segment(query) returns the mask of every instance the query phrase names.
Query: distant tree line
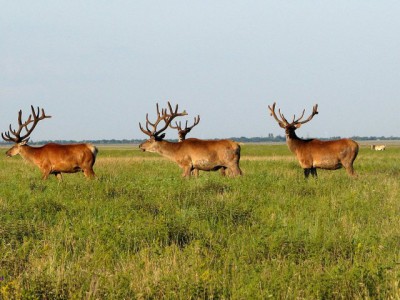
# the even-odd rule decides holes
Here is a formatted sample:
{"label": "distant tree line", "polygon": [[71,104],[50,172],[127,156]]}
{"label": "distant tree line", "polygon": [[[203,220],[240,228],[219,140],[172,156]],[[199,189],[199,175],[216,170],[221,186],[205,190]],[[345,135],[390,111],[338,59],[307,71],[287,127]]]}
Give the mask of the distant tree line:
{"label": "distant tree line", "polygon": [[[78,142],[109,145],[116,144],[137,144],[141,143],[145,141],[145,139],[124,139],[120,140],[116,139],[103,139],[99,140],[82,140],[78,141],[74,140],[50,140],[34,141],[30,141],[30,144],[35,145],[43,144],[52,142],[57,143],[63,144],[76,143]],[[238,142],[245,143],[254,143],[277,142],[285,142],[285,136],[269,134],[268,137],[234,137],[228,138]],[[350,139],[361,141],[365,141],[382,140],[382,141],[389,140],[400,140],[400,137],[396,137],[392,136],[388,137],[382,136],[370,136],[366,137],[360,136],[354,136]],[[322,140],[341,139],[340,135],[328,138],[319,138]],[[10,144],[0,140],[0,145]],[[177,141],[177,139],[171,139],[168,141]]]}

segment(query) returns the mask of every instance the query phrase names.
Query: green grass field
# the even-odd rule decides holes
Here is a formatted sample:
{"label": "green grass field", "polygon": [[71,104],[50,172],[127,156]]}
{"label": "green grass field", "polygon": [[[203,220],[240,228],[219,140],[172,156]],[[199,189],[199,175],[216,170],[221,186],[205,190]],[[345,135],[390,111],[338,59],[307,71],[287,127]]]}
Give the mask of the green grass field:
{"label": "green grass field", "polygon": [[135,147],[101,147],[95,167],[98,178],[92,181],[85,180],[83,174],[67,174],[59,184],[54,176],[42,182],[39,170],[18,157],[10,158],[0,154],[0,299],[291,299],[400,299],[400,147],[392,146],[382,152],[374,152],[363,146],[354,165],[359,177],[350,179],[344,170],[330,171],[318,170],[319,179],[304,180],[302,170],[285,145],[246,145],[242,147],[241,167],[245,175],[240,178],[223,178],[216,172],[201,172],[199,178],[187,180],[181,178],[181,171],[177,165],[154,154],[142,153]]}

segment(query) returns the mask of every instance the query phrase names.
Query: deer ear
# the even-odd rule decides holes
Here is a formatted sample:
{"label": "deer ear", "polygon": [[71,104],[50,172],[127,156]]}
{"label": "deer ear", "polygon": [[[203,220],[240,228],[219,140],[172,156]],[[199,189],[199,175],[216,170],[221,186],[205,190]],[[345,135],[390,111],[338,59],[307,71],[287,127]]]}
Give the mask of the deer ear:
{"label": "deer ear", "polygon": [[29,138],[19,143],[19,145],[21,145],[22,146],[27,144],[29,140]]}
{"label": "deer ear", "polygon": [[296,124],[295,127],[296,129],[300,128],[302,124],[300,123],[298,124]]}
{"label": "deer ear", "polygon": [[161,133],[161,135],[156,137],[155,139],[156,141],[160,141],[163,140],[166,135],[164,132],[162,135]]}

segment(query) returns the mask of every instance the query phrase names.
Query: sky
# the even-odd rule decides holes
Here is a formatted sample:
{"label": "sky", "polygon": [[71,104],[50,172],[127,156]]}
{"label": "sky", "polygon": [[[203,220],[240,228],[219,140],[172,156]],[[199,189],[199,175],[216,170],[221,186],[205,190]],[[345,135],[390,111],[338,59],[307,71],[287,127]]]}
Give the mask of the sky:
{"label": "sky", "polygon": [[[284,135],[283,131],[269,114],[268,106],[275,102],[288,119],[301,114],[305,108],[307,117],[316,103],[320,114],[297,130],[298,135],[305,137],[400,136],[399,116],[400,98],[400,2],[383,0],[294,1],[244,0],[161,1],[145,0],[126,1],[118,0],[54,1],[32,0],[0,1],[0,132],[7,131],[10,123],[16,128],[18,112],[21,108],[26,118],[30,112],[30,105],[42,107],[52,118],[41,121],[31,135],[31,140],[146,139],[146,135],[139,130],[139,122],[145,123],[147,112],[151,121],[156,119],[156,102],[165,107],[168,101],[189,113],[187,118],[190,122],[199,114],[202,120],[187,136],[200,138],[264,137],[270,134]],[[177,138],[176,130],[168,129],[167,138]]]}

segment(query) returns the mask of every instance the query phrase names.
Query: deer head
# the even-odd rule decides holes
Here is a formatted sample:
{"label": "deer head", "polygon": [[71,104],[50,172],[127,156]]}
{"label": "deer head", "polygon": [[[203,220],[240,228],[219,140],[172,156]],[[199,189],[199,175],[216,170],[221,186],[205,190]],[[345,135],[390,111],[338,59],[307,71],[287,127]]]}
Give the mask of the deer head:
{"label": "deer head", "polygon": [[173,124],[168,125],[173,129],[177,129],[178,131],[178,141],[180,142],[184,140],[185,140],[187,133],[188,133],[198,124],[200,120],[200,116],[198,114],[198,116],[194,118],[194,123],[192,126],[188,126],[188,122],[186,119],[185,127],[186,128],[182,129],[181,121],[177,122],[175,122],[175,126],[171,125]]}
{"label": "deer head", "polygon": [[270,113],[278,123],[281,128],[285,129],[285,131],[287,135],[299,128],[300,128],[302,124],[304,124],[308,122],[318,113],[317,108],[318,110],[318,104],[314,105],[313,110],[310,116],[306,119],[302,121],[303,116],[304,118],[305,108],[303,111],[300,117],[296,119],[296,118],[295,114],[292,121],[290,124],[281,112],[280,109],[278,111],[280,116],[280,120],[276,115],[275,110],[276,103],[273,103],[272,107],[268,106]]}
{"label": "deer head", "polygon": [[[10,149],[6,152],[6,156],[13,156],[20,153],[19,152],[20,147],[26,145],[29,140],[29,136],[33,131],[40,120],[47,118],[51,118],[51,116],[46,116],[44,110],[37,107],[36,112],[33,106],[31,106],[31,113],[26,121],[22,123],[22,110],[19,111],[18,116],[18,129],[14,131],[10,123],[9,131],[1,134],[3,140],[9,142],[13,142],[16,144]],[[25,134],[21,135],[23,129],[25,129]],[[31,125],[29,129],[28,125]]]}
{"label": "deer head", "polygon": [[[173,119],[178,116],[183,116],[187,115],[186,111],[179,113],[178,110],[178,106],[177,104],[174,111],[169,101],[168,103],[168,109],[162,109],[160,113],[158,103],[156,104],[157,110],[157,119],[154,123],[150,121],[146,113],[146,128],[145,130],[139,122],[139,126],[142,132],[149,136],[149,139],[143,143],[138,147],[144,151],[156,152],[154,148],[157,142],[162,141],[165,136],[165,133],[163,133],[169,126]],[[161,129],[157,129],[157,127],[161,121],[164,121],[164,124]]]}

